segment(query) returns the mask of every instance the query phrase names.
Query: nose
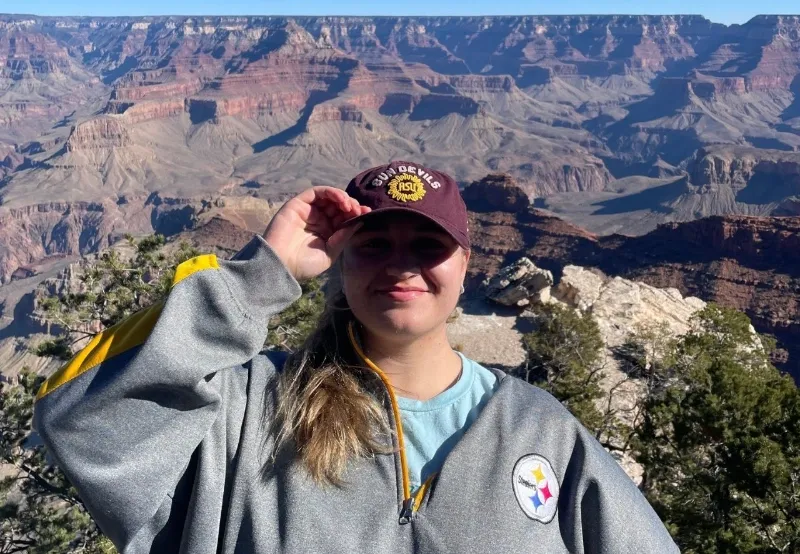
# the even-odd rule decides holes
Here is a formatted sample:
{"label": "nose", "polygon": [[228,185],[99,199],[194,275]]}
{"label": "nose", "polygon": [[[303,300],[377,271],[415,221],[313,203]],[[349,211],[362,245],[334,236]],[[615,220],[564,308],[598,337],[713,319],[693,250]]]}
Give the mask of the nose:
{"label": "nose", "polygon": [[393,251],[391,256],[385,266],[387,274],[398,279],[405,279],[421,273],[421,269],[420,264],[417,258],[409,249],[402,248],[398,248]]}

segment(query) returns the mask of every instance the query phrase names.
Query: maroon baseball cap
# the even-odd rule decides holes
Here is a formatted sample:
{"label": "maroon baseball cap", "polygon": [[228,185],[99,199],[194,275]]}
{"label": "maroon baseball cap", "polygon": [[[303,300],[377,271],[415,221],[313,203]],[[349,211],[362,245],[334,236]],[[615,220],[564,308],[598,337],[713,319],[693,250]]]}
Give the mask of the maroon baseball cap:
{"label": "maroon baseball cap", "polygon": [[453,237],[458,244],[466,249],[470,248],[467,214],[466,207],[455,180],[447,174],[427,168],[417,163],[402,161],[394,161],[386,165],[379,166],[361,172],[351,180],[346,189],[348,194],[362,205],[370,207],[373,211],[347,222],[348,225],[379,213],[404,211],[421,215],[437,224]]}

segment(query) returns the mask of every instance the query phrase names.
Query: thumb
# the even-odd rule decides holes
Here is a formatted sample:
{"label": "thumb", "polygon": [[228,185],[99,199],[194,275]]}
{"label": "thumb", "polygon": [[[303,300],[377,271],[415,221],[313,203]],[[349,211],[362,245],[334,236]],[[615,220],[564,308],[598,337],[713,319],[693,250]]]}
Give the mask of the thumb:
{"label": "thumb", "polygon": [[333,263],[336,260],[343,250],[348,240],[363,226],[362,221],[354,225],[350,225],[342,228],[332,234],[327,241],[326,246],[327,253]]}

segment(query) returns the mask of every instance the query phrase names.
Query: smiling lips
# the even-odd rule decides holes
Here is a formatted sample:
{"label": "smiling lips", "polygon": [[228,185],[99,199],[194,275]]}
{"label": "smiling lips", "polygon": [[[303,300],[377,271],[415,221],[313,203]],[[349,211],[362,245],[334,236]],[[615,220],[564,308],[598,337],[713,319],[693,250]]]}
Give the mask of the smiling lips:
{"label": "smiling lips", "polygon": [[377,290],[378,294],[386,296],[398,302],[406,302],[417,298],[429,291],[418,287],[409,287],[393,286],[389,287],[381,288]]}

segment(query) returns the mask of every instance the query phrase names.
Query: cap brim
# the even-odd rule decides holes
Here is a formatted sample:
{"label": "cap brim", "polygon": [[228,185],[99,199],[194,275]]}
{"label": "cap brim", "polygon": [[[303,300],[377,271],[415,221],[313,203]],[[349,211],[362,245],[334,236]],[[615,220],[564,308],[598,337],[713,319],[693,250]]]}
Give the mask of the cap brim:
{"label": "cap brim", "polygon": [[451,236],[463,249],[470,250],[470,244],[469,238],[458,231],[450,223],[416,209],[408,207],[401,207],[391,206],[373,210],[368,213],[346,221],[342,226],[342,228],[364,221],[364,220],[392,212],[401,212],[414,214],[425,218],[435,223]]}

